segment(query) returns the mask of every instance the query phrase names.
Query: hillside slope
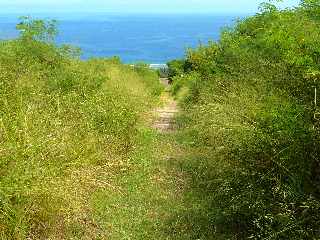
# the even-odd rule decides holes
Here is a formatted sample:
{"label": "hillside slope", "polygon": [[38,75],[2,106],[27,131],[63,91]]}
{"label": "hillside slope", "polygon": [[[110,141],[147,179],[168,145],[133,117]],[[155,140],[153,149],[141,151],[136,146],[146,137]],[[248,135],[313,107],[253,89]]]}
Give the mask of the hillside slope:
{"label": "hillside slope", "polygon": [[15,40],[0,42],[0,213],[0,239],[71,239],[75,237],[93,239],[98,236],[100,231],[93,218],[90,203],[93,193],[101,189],[113,189],[112,179],[122,172],[139,142],[138,131],[142,116],[158,102],[158,97],[162,89],[156,73],[141,67],[132,68],[121,64],[117,58],[89,60],[85,62],[77,60],[78,50],[68,46],[58,47],[51,40],[56,33],[55,22],[51,21],[47,22],[24,17],[18,27],[21,31],[21,36]]}

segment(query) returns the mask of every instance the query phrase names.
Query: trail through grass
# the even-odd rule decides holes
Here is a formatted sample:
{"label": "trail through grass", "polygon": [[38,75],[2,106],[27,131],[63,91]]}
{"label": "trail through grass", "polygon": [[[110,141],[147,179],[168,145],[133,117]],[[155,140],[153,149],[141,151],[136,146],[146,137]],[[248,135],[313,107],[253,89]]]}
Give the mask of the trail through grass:
{"label": "trail through grass", "polygon": [[[177,111],[173,100],[169,97],[168,93],[163,93],[161,107],[149,114],[150,117],[145,119],[145,125],[140,127],[139,132],[140,143],[129,163],[124,167],[123,172],[113,181],[114,189],[110,188],[106,190],[97,191],[92,197],[91,204],[94,210],[94,215],[101,228],[109,230],[108,239],[178,239],[178,237],[171,237],[175,232],[175,225],[178,224],[174,216],[186,208],[182,200],[182,196],[185,183],[183,175],[173,167],[174,163],[174,159],[183,154],[183,151],[176,144],[174,140],[174,132],[172,127],[164,127],[157,125],[157,122],[166,121],[171,125],[173,121],[173,112]],[[170,111],[170,116],[163,116],[164,110]],[[176,234],[180,235],[180,229]]]}
{"label": "trail through grass", "polygon": [[156,109],[155,110],[155,119],[153,124],[153,128],[158,131],[164,133],[174,132],[176,130],[175,117],[178,112],[177,103],[176,101],[166,94],[164,94],[162,98],[164,102],[164,105]]}
{"label": "trail through grass", "polygon": [[[145,123],[139,128],[139,145],[130,161],[123,167],[122,172],[112,182],[113,188],[103,189],[95,193],[91,200],[91,205],[94,210],[94,218],[100,227],[105,230],[105,238],[110,239],[184,239],[227,239],[216,236],[214,227],[210,222],[210,217],[207,213],[207,197],[203,198],[205,192],[199,193],[200,186],[194,182],[196,172],[189,171],[199,163],[193,165],[191,161],[184,161],[192,156],[192,152],[177,142],[177,132],[174,125],[174,119],[178,112],[176,104],[171,96],[166,92],[161,97],[162,101],[158,108],[144,117]],[[169,125],[163,128],[163,122]]]}

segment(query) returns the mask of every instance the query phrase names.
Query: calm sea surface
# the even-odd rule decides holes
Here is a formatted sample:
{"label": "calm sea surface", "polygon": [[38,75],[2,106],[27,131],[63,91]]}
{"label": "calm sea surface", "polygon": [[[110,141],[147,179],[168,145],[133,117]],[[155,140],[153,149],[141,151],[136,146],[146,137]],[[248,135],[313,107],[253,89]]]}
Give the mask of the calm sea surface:
{"label": "calm sea surface", "polygon": [[[235,16],[194,15],[190,14],[168,15],[160,14],[146,15],[130,14],[126,15],[120,14],[106,14],[100,13],[98,14],[35,14],[31,16],[43,18],[57,19],[59,23],[59,34],[57,38],[57,44],[70,44],[80,47],[83,53],[82,58],[87,59],[91,57],[99,57],[120,56],[123,62],[128,63],[140,61],[151,63],[164,63],[172,59],[183,57],[187,47],[196,47],[200,42],[205,43],[209,40],[218,40],[221,28],[227,26],[232,26],[237,18],[242,16]],[[15,26],[18,21],[17,17],[24,14],[0,14],[0,39],[9,39],[17,36]]]}

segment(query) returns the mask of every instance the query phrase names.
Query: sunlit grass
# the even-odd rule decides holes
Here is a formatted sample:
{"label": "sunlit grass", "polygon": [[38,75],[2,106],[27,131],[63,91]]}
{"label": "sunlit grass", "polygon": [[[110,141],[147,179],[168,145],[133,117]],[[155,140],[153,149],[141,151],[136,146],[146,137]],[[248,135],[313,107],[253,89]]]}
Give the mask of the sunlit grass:
{"label": "sunlit grass", "polygon": [[[64,58],[55,60],[54,66],[45,66],[46,63],[37,62],[39,56],[28,51],[38,46],[29,46],[25,59],[18,59],[21,49],[12,50],[11,45],[20,47],[21,42],[12,42],[0,49],[3,53],[0,59],[1,76],[0,115],[0,162],[1,168],[0,183],[0,239],[39,239],[43,238],[58,239],[69,239],[73,237],[93,239],[98,236],[102,231],[92,217],[89,201],[93,193],[99,189],[109,189],[114,192],[117,188],[109,182],[120,173],[137,145],[137,128],[141,121],[141,116],[158,101],[155,89],[161,90],[157,74],[149,70],[139,71],[111,60],[92,60],[85,62]],[[24,68],[20,68],[21,61],[24,62]],[[50,53],[40,52],[45,56]],[[52,53],[57,50],[52,48]]]}

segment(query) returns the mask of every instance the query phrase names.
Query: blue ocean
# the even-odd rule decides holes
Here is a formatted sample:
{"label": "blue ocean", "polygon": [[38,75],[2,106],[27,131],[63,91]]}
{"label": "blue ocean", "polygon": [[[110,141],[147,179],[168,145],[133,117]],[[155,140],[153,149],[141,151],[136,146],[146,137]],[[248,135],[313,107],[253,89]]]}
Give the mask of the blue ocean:
{"label": "blue ocean", "polygon": [[[194,48],[200,43],[204,44],[211,40],[218,41],[222,27],[232,26],[239,17],[244,17],[235,15],[231,16],[204,15],[190,14],[119,14],[101,13],[75,14],[58,14],[36,14],[30,15],[36,18],[50,19],[54,19],[58,20],[59,33],[56,40],[58,44],[70,44],[82,48],[82,59],[87,59],[93,57],[102,57],[119,56],[123,62],[128,63],[138,62],[142,61],[148,63],[165,63],[170,60],[183,57],[187,48]],[[15,38],[18,34],[14,27],[18,22],[18,16],[25,14],[0,14],[0,39],[8,39]]]}

